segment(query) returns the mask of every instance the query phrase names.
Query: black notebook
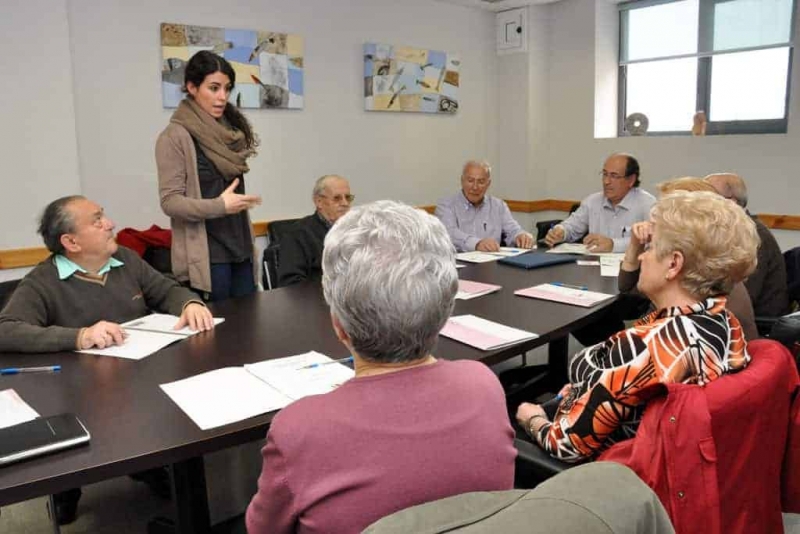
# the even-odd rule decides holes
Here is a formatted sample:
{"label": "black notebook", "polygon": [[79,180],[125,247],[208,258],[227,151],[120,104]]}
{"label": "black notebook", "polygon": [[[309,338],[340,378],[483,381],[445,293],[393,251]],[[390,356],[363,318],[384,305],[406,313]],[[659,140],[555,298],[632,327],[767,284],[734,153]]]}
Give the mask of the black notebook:
{"label": "black notebook", "polygon": [[4,465],[68,448],[89,442],[90,434],[80,420],[73,414],[67,413],[41,418],[0,429],[0,465]]}

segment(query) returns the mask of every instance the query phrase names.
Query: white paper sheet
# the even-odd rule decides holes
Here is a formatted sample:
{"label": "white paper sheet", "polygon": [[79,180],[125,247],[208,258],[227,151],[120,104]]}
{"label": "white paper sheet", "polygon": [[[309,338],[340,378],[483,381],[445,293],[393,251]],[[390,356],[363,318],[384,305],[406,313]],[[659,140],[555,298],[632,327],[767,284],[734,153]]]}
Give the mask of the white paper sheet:
{"label": "white paper sheet", "polygon": [[0,392],[0,428],[4,428],[36,419],[40,415],[32,408],[12,389],[7,389]]}
{"label": "white paper sheet", "polygon": [[230,367],[212,371],[174,382],[160,385],[163,391],[203,430],[214,428],[239,421],[282,408],[293,401],[241,367]]}
{"label": "white paper sheet", "polygon": [[578,254],[585,255],[589,253],[585,244],[579,243],[561,243],[550,249],[545,252],[552,254]]}
{"label": "white paper sheet", "polygon": [[[299,355],[244,365],[247,371],[290,398],[296,400],[309,395],[323,394],[332,391],[345,382],[354,377],[354,371],[341,363],[336,363],[329,357],[314,351]],[[317,367],[307,367],[316,363]]]}
{"label": "white paper sheet", "polygon": [[[174,328],[180,318],[174,315],[154,313],[122,324],[123,329],[132,329],[183,335],[187,337],[198,333],[199,331],[191,330],[188,326],[176,331]],[[214,318],[214,326],[224,322],[225,318]]]}
{"label": "white paper sheet", "polygon": [[135,360],[140,360],[169,345],[177,341],[183,340],[186,336],[179,334],[171,334],[130,329],[127,332],[127,337],[122,345],[117,345],[102,349],[89,349],[77,351],[77,352],[104,356],[109,356]]}
{"label": "white paper sheet", "polygon": [[457,254],[456,259],[473,263],[483,263],[496,261],[504,257],[511,257],[523,254],[530,251],[529,249],[506,247],[500,247],[500,250],[495,252],[485,252],[477,251],[465,252]]}
{"label": "white paper sheet", "polygon": [[585,307],[591,307],[605,300],[612,298],[614,295],[580,289],[579,288],[567,287],[555,284],[541,284],[536,286],[515,291],[515,295],[546,300]]}
{"label": "white paper sheet", "polygon": [[601,276],[608,277],[618,277],[620,269],[622,259],[620,258],[609,256],[605,256],[600,258],[600,268]]}

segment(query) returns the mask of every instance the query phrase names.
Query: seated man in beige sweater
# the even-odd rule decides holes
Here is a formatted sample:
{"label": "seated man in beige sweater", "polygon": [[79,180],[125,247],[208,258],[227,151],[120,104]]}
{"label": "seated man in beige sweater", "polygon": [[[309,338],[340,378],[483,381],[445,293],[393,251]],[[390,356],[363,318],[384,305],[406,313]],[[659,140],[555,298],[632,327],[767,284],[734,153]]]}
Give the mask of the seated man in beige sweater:
{"label": "seated man in beige sweater", "polygon": [[6,306],[0,313],[0,352],[46,352],[105,347],[123,342],[125,335],[119,324],[146,315],[152,310],[181,316],[175,328],[186,326],[196,330],[206,330],[213,327],[213,317],[197,295],[156,271],[131,250],[118,246],[114,238],[114,224],[97,204],[81,196],[72,196],[59,199],[48,205],[42,216],[39,231],[52,255],[39,264],[23,279]]}

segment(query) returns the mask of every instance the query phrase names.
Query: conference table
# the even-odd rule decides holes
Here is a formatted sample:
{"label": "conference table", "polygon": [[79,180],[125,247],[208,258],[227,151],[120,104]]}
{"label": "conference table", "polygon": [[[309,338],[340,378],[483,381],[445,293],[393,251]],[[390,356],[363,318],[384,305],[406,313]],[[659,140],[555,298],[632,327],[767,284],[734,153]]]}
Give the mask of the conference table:
{"label": "conference table", "polygon": [[[139,361],[68,352],[44,354],[0,354],[0,367],[62,365],[61,372],[49,374],[24,374],[0,377],[0,390],[12,388],[43,417],[70,411],[79,416],[91,433],[91,444],[0,468],[0,506],[160,466],[170,465],[174,491],[174,532],[209,532],[210,526],[203,460],[203,455],[263,438],[275,413],[269,413],[203,432],[158,386],[216,369],[293,355],[315,350],[336,359],[348,356],[348,351],[337,339],[331,327],[329,313],[319,283],[304,283],[209,305],[215,316],[226,318],[215,330],[185,339]],[[527,270],[495,263],[469,264],[459,271],[459,278],[501,285],[500,292],[465,301],[458,300],[453,315],[470,314],[539,334],[534,340],[497,350],[482,351],[440,336],[435,356],[449,360],[470,359],[493,365],[548,343],[549,365],[556,376],[566,377],[568,333],[594,320],[614,299],[586,308],[516,296],[513,291],[551,281],[587,286],[590,290],[617,294],[617,278],[600,277],[599,267],[570,264]]]}

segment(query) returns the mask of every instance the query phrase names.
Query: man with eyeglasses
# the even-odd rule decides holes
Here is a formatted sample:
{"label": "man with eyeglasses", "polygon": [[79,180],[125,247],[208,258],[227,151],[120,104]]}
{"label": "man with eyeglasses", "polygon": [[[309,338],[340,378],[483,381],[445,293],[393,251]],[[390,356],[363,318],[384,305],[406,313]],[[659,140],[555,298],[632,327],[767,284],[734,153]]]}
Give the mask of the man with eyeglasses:
{"label": "man with eyeglasses", "polygon": [[590,252],[624,252],[628,245],[632,225],[637,222],[648,220],[650,210],[656,199],[649,193],[640,188],[640,173],[638,161],[630,154],[618,153],[610,156],[605,162],[600,175],[602,179],[603,191],[591,195],[585,198],[578,209],[564,221],[550,229],[545,238],[546,245],[553,246],[562,242],[575,242],[585,235],[583,242]]}
{"label": "man with eyeglasses", "polygon": [[330,227],[349,210],[355,196],[351,194],[349,183],[345,178],[337,175],[324,175],[316,181],[313,189],[312,198],[316,208],[315,213],[297,221],[281,240],[278,267],[278,283],[281,287],[298,283],[308,280],[321,280],[321,263],[324,240]]}
{"label": "man with eyeglasses", "polygon": [[508,245],[531,249],[534,243],[532,235],[524,231],[511,215],[509,208],[503,200],[486,194],[491,182],[491,167],[486,161],[468,161],[463,168],[461,178],[462,191],[457,194],[440,200],[436,208],[435,214],[444,224],[457,251],[464,252],[476,250],[486,252],[498,251],[502,242]]}

